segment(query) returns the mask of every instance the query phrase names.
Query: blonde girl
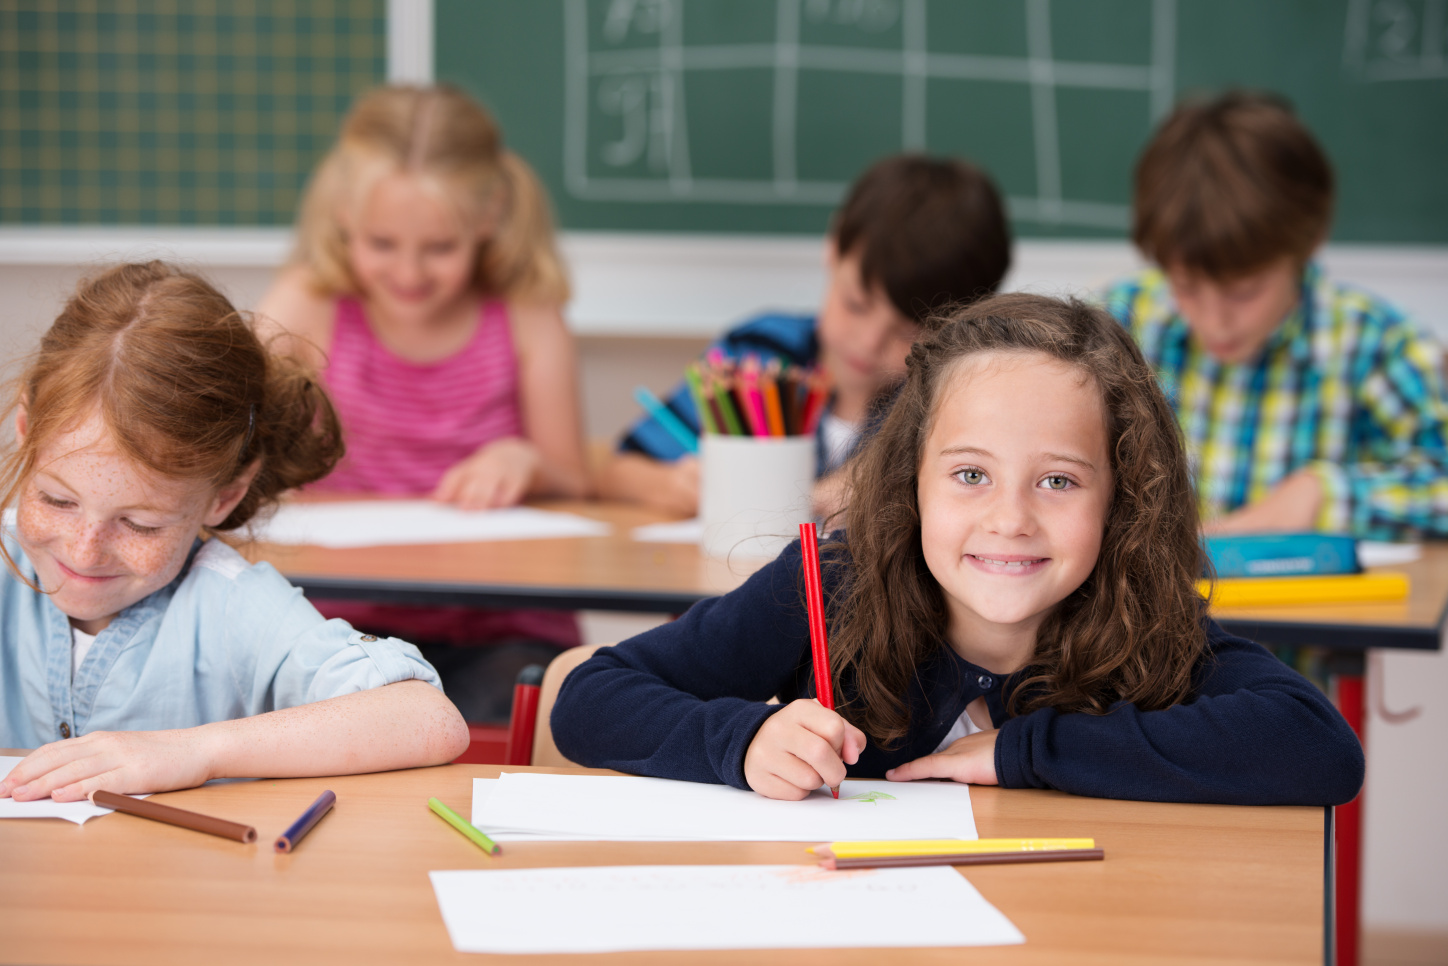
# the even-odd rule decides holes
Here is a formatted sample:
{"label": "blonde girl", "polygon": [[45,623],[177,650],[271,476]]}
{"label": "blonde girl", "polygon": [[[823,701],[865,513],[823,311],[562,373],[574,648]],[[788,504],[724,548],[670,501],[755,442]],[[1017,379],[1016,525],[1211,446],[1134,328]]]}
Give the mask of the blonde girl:
{"label": "blonde girl", "polygon": [[[375,90],[360,98],[344,122],[339,141],[318,167],[303,199],[293,259],[257,310],[260,317],[289,334],[293,353],[318,370],[341,418],[348,455],[318,488],[336,491],[421,495],[473,509],[512,505],[529,496],[581,497],[588,492],[579,415],[575,349],[560,312],[569,293],[543,188],[524,160],[505,148],[500,130],[483,108],[457,88],[394,86]],[[523,665],[545,661],[580,639],[575,617],[562,612],[408,608],[322,600],[322,613],[416,640],[443,674],[448,690],[471,721],[505,721],[514,677]],[[491,645],[463,651],[453,645]]]}
{"label": "blonde girl", "polygon": [[314,380],[294,362],[270,357],[244,318],[213,287],[194,276],[156,262],[117,267],[83,283],[49,330],[21,379],[15,403],[16,444],[0,468],[0,490],[7,513],[0,578],[0,746],[37,748],[0,783],[0,798],[76,800],[98,789],[137,794],[193,786],[212,778],[327,775],[446,763],[469,741],[463,719],[440,690],[436,673],[410,643],[361,634],[339,621],[326,621],[268,564],[253,565],[214,534],[237,532],[286,490],[325,476],[342,453],[336,416]]}
{"label": "blonde girl", "polygon": [[1208,617],[1194,586],[1203,564],[1187,465],[1170,408],[1128,333],[1098,308],[1031,295],[1001,295],[957,311],[911,350],[905,385],[879,431],[856,457],[846,531],[822,548],[836,713],[815,702],[797,543],[730,595],[699,603],[677,621],[600,652],[566,678],[551,720],[559,751],[582,764],[751,788],[768,797],[797,800],[849,776],[910,780],[938,778],[1120,798],[1232,803],[1341,804],[1355,796],[1363,777],[1363,753],[1351,730],[1319,690],[1256,644],[1228,635]]}

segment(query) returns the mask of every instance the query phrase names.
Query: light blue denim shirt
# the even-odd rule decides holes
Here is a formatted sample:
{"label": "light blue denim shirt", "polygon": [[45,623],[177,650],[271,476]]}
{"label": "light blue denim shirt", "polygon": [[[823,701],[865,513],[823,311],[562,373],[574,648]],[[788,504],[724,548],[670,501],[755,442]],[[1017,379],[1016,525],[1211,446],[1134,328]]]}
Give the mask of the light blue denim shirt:
{"label": "light blue denim shirt", "polygon": [[[176,580],[123,611],[98,635],[72,680],[72,634],[67,618],[44,593],[35,592],[0,563],[0,747],[27,748],[95,731],[172,729],[249,716],[416,678],[441,688],[438,674],[411,643],[357,632],[342,620],[325,620],[302,595],[268,564],[250,564],[230,546],[214,539],[197,545]],[[9,533],[4,544],[26,577],[36,583],[35,570]]]}

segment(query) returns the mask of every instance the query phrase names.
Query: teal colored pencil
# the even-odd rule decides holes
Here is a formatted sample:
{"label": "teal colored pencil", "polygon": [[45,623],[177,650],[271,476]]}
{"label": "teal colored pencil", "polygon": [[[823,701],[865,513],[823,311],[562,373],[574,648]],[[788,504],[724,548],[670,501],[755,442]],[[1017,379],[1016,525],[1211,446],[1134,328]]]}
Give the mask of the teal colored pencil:
{"label": "teal colored pencil", "polygon": [[432,811],[490,855],[500,854],[500,847],[484,833],[458,815],[438,799],[434,797],[428,800],[428,806]]}
{"label": "teal colored pencil", "polygon": [[688,453],[698,453],[698,442],[696,434],[687,426],[660,400],[644,386],[640,385],[634,388],[634,398]]}

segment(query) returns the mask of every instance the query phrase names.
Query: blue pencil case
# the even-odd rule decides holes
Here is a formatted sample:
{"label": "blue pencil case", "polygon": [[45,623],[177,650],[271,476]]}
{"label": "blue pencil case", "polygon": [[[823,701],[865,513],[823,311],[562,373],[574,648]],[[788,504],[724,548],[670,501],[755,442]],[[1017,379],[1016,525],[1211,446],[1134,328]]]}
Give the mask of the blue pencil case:
{"label": "blue pencil case", "polygon": [[1356,539],[1348,535],[1315,533],[1273,534],[1212,536],[1203,538],[1203,544],[1218,577],[1263,577],[1309,575],[1350,574],[1360,572],[1356,551]]}

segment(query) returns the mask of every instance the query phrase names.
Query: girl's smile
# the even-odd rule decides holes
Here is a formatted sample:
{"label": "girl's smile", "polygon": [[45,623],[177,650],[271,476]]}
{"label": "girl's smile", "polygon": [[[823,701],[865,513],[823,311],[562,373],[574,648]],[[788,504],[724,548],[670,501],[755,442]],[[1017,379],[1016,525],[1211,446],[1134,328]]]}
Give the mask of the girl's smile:
{"label": "girl's smile", "polygon": [[[39,584],[74,626],[89,634],[99,633],[121,611],[171,582],[180,571],[202,526],[220,524],[244,493],[252,473],[242,473],[243,482],[216,490],[203,482],[161,478],[142,469],[118,451],[100,413],[95,410],[85,422],[39,448],[36,471],[21,492],[17,507],[17,538],[35,567]],[[23,410],[17,420],[17,434],[23,438],[26,426]]]}
{"label": "girl's smile", "polygon": [[1033,656],[1037,627],[1056,606],[1084,582],[1096,565],[1113,488],[1103,405],[1096,384],[1077,369],[1037,353],[990,353],[968,357],[944,378],[918,476],[921,543],[927,565],[946,596],[951,646],[968,661],[1005,674],[1020,668]]}

